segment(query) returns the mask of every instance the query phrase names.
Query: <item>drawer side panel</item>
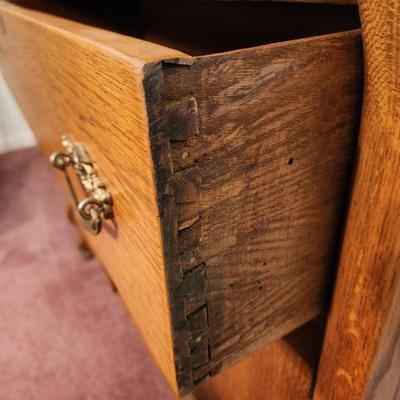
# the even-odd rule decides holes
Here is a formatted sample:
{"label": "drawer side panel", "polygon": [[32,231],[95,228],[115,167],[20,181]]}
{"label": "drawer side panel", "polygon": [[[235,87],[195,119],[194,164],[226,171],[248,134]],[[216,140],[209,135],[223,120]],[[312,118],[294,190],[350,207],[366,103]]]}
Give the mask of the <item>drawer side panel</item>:
{"label": "drawer side panel", "polygon": [[[215,374],[271,340],[277,339],[315,317],[325,309],[328,302],[356,146],[362,94],[362,49],[359,31],[353,31],[197,58],[192,66],[183,66],[164,62],[156,93],[164,93],[157,101],[152,95],[155,83],[151,78],[145,83],[146,94],[154,106],[149,109],[153,155],[157,171],[158,200],[162,211],[164,249],[169,277],[169,289],[173,310],[174,338],[179,386],[184,394],[208,376]],[[186,119],[197,118],[197,125],[180,116],[180,110],[186,110]],[[162,112],[155,106],[162,103]]]}

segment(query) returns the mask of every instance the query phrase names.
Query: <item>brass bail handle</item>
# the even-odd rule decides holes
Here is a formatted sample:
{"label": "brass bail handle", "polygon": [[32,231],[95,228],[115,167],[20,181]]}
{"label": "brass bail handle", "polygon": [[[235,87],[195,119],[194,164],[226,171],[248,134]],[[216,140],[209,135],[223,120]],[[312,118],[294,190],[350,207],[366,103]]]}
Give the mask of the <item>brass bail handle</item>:
{"label": "brass bail handle", "polygon": [[[79,143],[74,143],[66,136],[62,136],[62,144],[65,151],[53,152],[50,156],[50,161],[53,166],[63,172],[72,198],[73,205],[85,229],[94,235],[99,234],[102,227],[102,219],[113,219],[113,203],[111,195],[106,189],[105,184],[100,180],[91,160],[83,144]],[[68,173],[69,165],[73,168],[84,190],[88,197],[79,201]]]}

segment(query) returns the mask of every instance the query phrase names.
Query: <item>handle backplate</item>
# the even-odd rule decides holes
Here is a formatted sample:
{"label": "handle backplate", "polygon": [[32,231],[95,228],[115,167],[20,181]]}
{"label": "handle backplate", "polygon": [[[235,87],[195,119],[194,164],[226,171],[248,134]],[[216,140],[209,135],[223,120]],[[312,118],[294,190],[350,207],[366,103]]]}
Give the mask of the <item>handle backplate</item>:
{"label": "handle backplate", "polygon": [[[85,148],[82,143],[74,143],[66,136],[62,136],[61,142],[65,151],[57,152],[53,152],[50,156],[50,160],[53,166],[64,173],[74,206],[86,230],[95,235],[101,232],[102,222],[102,218],[107,219],[112,219],[114,215],[113,212],[113,203],[111,194],[107,190],[105,184],[101,181]],[[68,165],[72,167],[80,181],[83,188],[88,197],[79,201],[75,191],[67,169]]]}

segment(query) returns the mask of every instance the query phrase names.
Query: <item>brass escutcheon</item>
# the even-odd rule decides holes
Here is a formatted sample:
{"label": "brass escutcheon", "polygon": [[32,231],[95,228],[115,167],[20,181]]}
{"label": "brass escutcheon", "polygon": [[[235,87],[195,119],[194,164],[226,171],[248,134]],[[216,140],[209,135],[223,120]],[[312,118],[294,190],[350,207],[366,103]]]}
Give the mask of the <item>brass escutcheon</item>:
{"label": "brass escutcheon", "polygon": [[[95,235],[100,233],[102,226],[102,219],[113,219],[113,203],[111,195],[106,189],[105,184],[101,181],[85,148],[82,143],[74,143],[65,135],[61,137],[61,142],[65,150],[62,152],[53,152],[50,156],[50,161],[54,167],[63,172],[72,198],[73,204],[80,218],[85,229]],[[84,190],[88,197],[79,201],[67,170],[67,166],[72,166]]]}

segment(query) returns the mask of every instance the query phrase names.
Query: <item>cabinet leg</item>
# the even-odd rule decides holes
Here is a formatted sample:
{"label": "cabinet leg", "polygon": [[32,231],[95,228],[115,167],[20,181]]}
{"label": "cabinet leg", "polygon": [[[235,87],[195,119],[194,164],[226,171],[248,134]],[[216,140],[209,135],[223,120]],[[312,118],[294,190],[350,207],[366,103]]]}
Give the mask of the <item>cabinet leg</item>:
{"label": "cabinet leg", "polygon": [[[81,232],[79,232],[79,237],[77,241],[77,247],[83,259],[88,260],[93,259],[94,255],[87,242]],[[67,218],[70,222],[72,224],[76,226],[78,225],[76,222],[74,215],[73,209],[71,205],[68,205],[67,208],[66,212]]]}
{"label": "cabinet leg", "polygon": [[86,239],[82,236],[78,239],[77,247],[83,259],[88,260],[93,259],[94,257],[94,255],[87,243]]}

